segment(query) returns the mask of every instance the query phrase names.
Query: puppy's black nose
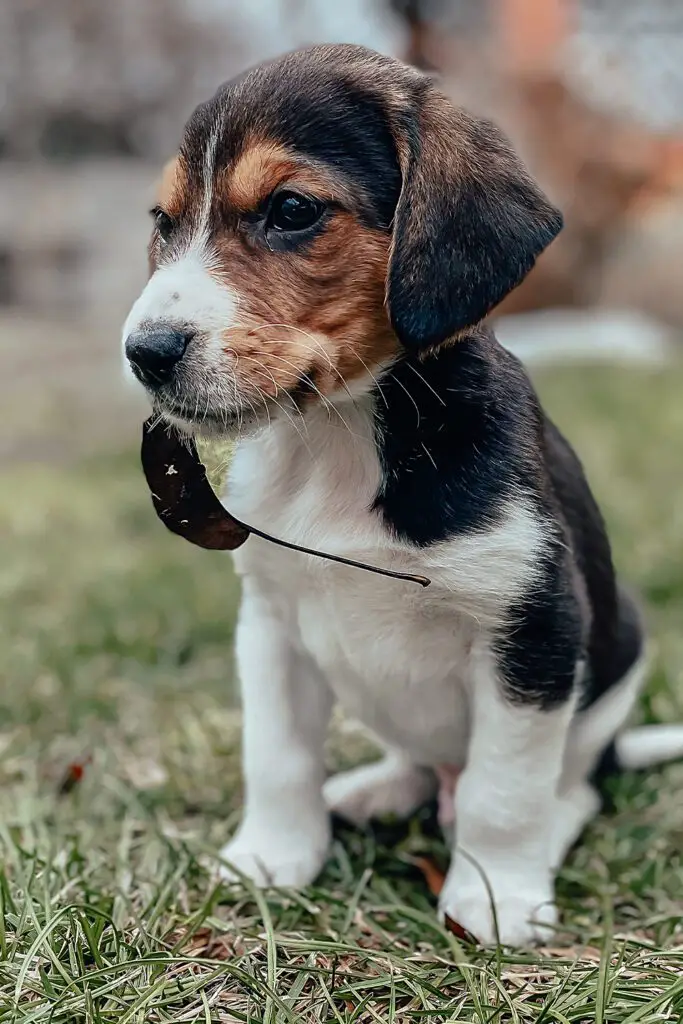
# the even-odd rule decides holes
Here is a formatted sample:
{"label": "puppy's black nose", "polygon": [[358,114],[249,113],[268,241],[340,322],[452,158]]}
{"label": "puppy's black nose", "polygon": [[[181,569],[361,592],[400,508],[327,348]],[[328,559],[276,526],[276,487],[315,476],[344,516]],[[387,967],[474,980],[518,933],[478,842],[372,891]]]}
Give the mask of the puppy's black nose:
{"label": "puppy's black nose", "polygon": [[142,379],[143,383],[153,386],[165,383],[169,378],[175,366],[183,356],[189,343],[194,335],[194,331],[177,329],[166,325],[158,325],[131,333],[126,340],[125,347],[126,355],[136,375]]}

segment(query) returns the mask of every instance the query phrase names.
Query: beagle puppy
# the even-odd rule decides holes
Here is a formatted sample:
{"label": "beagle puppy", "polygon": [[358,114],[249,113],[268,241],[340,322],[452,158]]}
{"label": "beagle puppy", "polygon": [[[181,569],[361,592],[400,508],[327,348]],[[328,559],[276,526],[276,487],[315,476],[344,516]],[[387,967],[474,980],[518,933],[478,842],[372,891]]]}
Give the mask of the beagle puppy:
{"label": "beagle puppy", "polygon": [[[427,589],[275,547],[254,536],[233,556],[243,587],[236,645],[244,713],[245,806],[242,824],[222,857],[260,885],[305,886],[322,870],[330,841],[330,811],[360,824],[379,814],[409,815],[440,789],[441,820],[453,832],[453,856],[439,908],[484,943],[529,944],[544,937],[556,920],[553,873],[600,803],[592,778],[605,758],[619,756],[619,735],[644,677],[643,634],[635,606],[616,583],[605,528],[575,453],[545,414],[520,362],[499,345],[483,318],[518,285],[562,227],[561,216],[530,177],[498,129],[452,105],[427,76],[394,60],[352,45],[323,45],[288,54],[231,80],[194,112],[160,186],[149,250],[151,276],[122,331],[127,359],[161,417],[187,431],[235,437],[239,442],[227,485],[227,507],[241,519],[292,542],[432,579]],[[385,755],[378,762],[326,779],[322,744],[335,701],[376,735]],[[680,729],[671,739],[672,751],[683,752]]]}

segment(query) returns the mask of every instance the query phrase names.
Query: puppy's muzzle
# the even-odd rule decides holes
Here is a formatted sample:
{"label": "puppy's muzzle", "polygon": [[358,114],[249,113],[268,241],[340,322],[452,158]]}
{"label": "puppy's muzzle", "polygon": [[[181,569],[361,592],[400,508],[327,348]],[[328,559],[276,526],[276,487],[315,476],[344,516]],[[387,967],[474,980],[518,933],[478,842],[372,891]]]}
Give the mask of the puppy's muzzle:
{"label": "puppy's muzzle", "polygon": [[162,323],[158,323],[135,331],[127,337],[125,344],[125,352],[134,374],[149,390],[155,390],[170,380],[177,365],[182,359],[195,332],[188,329],[181,329]]}

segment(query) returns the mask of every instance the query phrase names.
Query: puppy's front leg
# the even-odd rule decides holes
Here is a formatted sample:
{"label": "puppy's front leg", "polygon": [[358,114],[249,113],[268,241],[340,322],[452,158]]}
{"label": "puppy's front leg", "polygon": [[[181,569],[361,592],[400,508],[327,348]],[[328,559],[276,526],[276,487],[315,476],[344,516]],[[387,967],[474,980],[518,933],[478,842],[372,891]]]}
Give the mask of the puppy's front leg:
{"label": "puppy's front leg", "polygon": [[493,944],[498,937],[503,944],[523,946],[548,938],[550,925],[555,923],[552,833],[567,733],[574,706],[573,687],[554,705],[546,709],[515,693],[502,681],[499,666],[492,664],[477,674],[472,696],[472,730],[467,765],[458,782],[455,795],[455,819],[457,823],[457,844],[440,899],[440,911],[458,922],[484,944]]}
{"label": "puppy's front leg", "polygon": [[[297,630],[288,608],[269,595],[256,581],[245,577],[236,641],[236,651],[243,705],[243,768],[245,784],[245,805],[243,821],[235,837],[223,849],[220,856],[258,884],[300,887],[313,882],[323,865],[330,841],[329,817],[322,795],[324,776],[323,745],[332,702],[330,691],[310,659],[296,645]],[[234,877],[226,866],[223,873],[229,879]]]}

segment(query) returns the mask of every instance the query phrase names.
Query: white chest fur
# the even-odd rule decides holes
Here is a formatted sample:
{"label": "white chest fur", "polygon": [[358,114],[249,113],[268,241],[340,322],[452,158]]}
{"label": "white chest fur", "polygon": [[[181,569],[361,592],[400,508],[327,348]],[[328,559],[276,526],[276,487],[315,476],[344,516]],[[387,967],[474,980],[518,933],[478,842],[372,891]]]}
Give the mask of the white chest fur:
{"label": "white chest fur", "polygon": [[404,750],[417,762],[459,761],[467,736],[467,693],[480,651],[508,606],[525,587],[543,537],[541,528],[522,499],[510,505],[502,523],[489,531],[420,549],[394,538],[371,507],[380,483],[380,468],[372,430],[372,410],[368,400],[344,407],[344,423],[321,409],[310,415],[298,432],[291,423],[276,423],[255,437],[242,442],[232,466],[226,504],[239,517],[283,539],[400,571],[425,574],[434,581],[428,589],[280,549],[253,536],[234,558],[240,574],[258,577],[289,621],[293,642],[302,645],[319,666],[340,703],[387,742]]}

